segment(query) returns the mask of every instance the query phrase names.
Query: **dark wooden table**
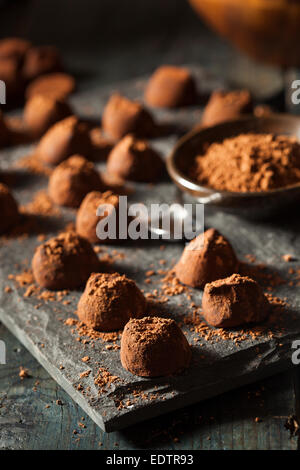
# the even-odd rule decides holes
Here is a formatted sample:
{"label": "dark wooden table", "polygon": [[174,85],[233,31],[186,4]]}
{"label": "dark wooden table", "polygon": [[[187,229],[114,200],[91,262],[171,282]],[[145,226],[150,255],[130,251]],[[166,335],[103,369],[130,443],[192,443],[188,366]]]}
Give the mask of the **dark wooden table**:
{"label": "dark wooden table", "polygon": [[[235,391],[119,432],[108,434],[103,433],[51,378],[48,374],[6,329],[0,324],[0,339],[5,341],[7,349],[7,365],[0,365],[0,449],[201,449],[298,449],[298,437],[291,437],[285,425],[288,416],[300,414],[299,385],[299,368]],[[73,67],[93,71],[91,82],[88,74],[85,75],[85,86],[91,86],[96,82],[102,84],[145,74],[161,63],[197,63],[209,67],[222,76],[241,85],[246,85],[259,92],[267,93],[277,89],[280,84],[280,74],[276,71],[259,67],[242,57],[208,31],[198,26],[198,22],[185,8],[176,15],[172,10],[172,19],[165,28],[156,30],[154,35],[146,35],[138,40],[112,42],[100,43],[80,53],[68,50],[69,61]],[[19,373],[19,366],[28,368],[31,377],[20,380]],[[23,28],[23,34],[32,32]]]}

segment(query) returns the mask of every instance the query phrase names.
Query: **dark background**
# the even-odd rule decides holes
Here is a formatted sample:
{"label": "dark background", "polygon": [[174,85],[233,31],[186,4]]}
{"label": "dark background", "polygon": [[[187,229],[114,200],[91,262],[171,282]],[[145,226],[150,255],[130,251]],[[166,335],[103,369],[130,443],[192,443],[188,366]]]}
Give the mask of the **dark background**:
{"label": "dark background", "polygon": [[228,79],[233,86],[246,86],[259,96],[270,95],[281,87],[281,76],[277,70],[256,65],[208,29],[194,12],[186,0],[8,0],[0,0],[0,26],[1,36],[19,36],[27,38],[38,44],[54,44],[60,48],[67,63],[74,68],[92,72],[98,76],[102,84],[148,74],[157,66],[163,63],[178,64],[196,63],[209,68]]}

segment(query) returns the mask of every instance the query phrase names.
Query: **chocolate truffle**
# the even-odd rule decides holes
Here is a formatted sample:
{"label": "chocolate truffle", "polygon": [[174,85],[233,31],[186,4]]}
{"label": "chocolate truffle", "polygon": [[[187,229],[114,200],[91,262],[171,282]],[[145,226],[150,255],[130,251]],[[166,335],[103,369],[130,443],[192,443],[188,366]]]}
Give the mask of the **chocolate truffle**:
{"label": "chocolate truffle", "polygon": [[132,319],[126,325],[123,332],[121,340],[121,362],[123,367],[135,375],[143,377],[154,377],[171,375],[179,372],[188,367],[191,359],[191,349],[185,336],[174,320],[156,317],[145,317],[141,319]]}
{"label": "chocolate truffle", "polygon": [[164,168],[164,164],[159,154],[144,140],[137,139],[132,135],[127,135],[115,146],[109,155],[107,162],[107,172],[122,179],[139,182],[155,182],[162,175]]}
{"label": "chocolate truffle", "polygon": [[238,264],[236,256],[232,247],[226,238],[221,235],[218,231],[212,228],[199,235],[186,246],[179,261],[175,267],[175,274],[182,283],[192,287],[203,288],[206,283],[225,277],[236,271]]}
{"label": "chocolate truffle", "polygon": [[[107,191],[103,193],[94,191],[87,194],[83,200],[78,210],[76,220],[76,232],[81,236],[87,239],[92,243],[102,242],[100,243],[110,242],[111,238],[104,238],[104,234],[98,233],[97,235],[96,229],[99,221],[105,217],[110,217],[114,213],[116,217],[116,238],[118,233],[118,220],[119,216],[118,212],[119,206],[119,197],[110,191]],[[99,216],[96,214],[97,210],[100,205],[108,205],[107,209],[103,215]]]}
{"label": "chocolate truffle", "polygon": [[1,216],[0,221],[0,234],[7,232],[10,228],[14,227],[18,221],[19,217],[18,205],[15,200],[8,187],[0,182],[0,212]]}
{"label": "chocolate truffle", "polygon": [[90,191],[103,189],[103,185],[99,173],[95,168],[92,162],[90,162],[80,155],[74,155],[63,162],[55,168],[50,177],[48,187],[48,193],[53,202],[61,206],[74,207],[79,207],[83,199]]}
{"label": "chocolate truffle", "polygon": [[26,89],[26,98],[28,99],[34,95],[39,94],[44,94],[50,97],[56,98],[63,99],[67,98],[75,89],[75,79],[71,76],[67,74],[61,73],[51,73],[37,78],[28,85]]}
{"label": "chocolate truffle", "polygon": [[9,132],[7,127],[1,110],[0,111],[0,148],[8,144],[9,140]]}
{"label": "chocolate truffle", "polygon": [[113,94],[110,98],[104,110],[102,118],[102,126],[105,132],[113,138],[116,139],[120,139],[129,133],[132,133],[139,137],[149,137],[153,134],[154,126],[154,122],[152,117],[148,111],[137,101],[132,101],[118,94]]}
{"label": "chocolate truffle", "polygon": [[202,301],[203,315],[207,323],[215,327],[226,328],[230,328],[249,323],[262,321],[267,317],[269,309],[269,303],[261,288],[257,282],[248,277],[241,276],[238,274],[234,274],[229,277],[206,284]]}
{"label": "chocolate truffle", "polygon": [[194,79],[191,73],[188,69],[183,67],[170,66],[162,66],[157,69],[150,78],[145,91],[145,100],[150,106],[168,108],[173,108],[192,104],[196,102],[196,87]]}
{"label": "chocolate truffle", "polygon": [[72,231],[60,234],[37,247],[32,262],[33,274],[36,282],[41,286],[51,290],[74,289],[80,286],[86,282],[91,273],[99,271],[100,263],[97,256],[89,242]]}
{"label": "chocolate truffle", "polygon": [[93,329],[101,331],[111,331],[123,328],[129,319],[133,317],[140,317],[145,313],[146,305],[146,299],[133,280],[129,279],[124,275],[116,273],[110,274],[92,273],[87,283],[85,290],[80,299],[78,305],[77,313],[80,320]]}
{"label": "chocolate truffle", "polygon": [[201,122],[202,126],[212,126],[225,121],[239,118],[243,114],[252,112],[253,108],[252,98],[249,91],[245,90],[238,90],[229,92],[221,91],[215,91],[211,96],[204,110]]}
{"label": "chocolate truffle", "polygon": [[32,44],[28,41],[20,38],[5,38],[0,41],[0,59],[14,59],[21,62],[24,58],[26,53],[30,48]]}
{"label": "chocolate truffle", "polygon": [[56,98],[47,97],[46,95],[36,95],[29,99],[26,103],[23,116],[26,127],[31,137],[36,138],[40,137],[54,124],[59,121],[64,119],[72,114],[73,114],[69,105],[65,102]]}
{"label": "chocolate truffle", "polygon": [[88,130],[85,124],[80,122],[74,115],[58,122],[51,127],[41,139],[36,149],[36,155],[45,163],[51,165],[57,165],[71,156],[75,154],[80,154],[85,156],[89,156],[91,149],[91,145]]}
{"label": "chocolate truffle", "polygon": [[36,47],[31,47],[27,52],[25,56],[24,61],[22,72],[25,79],[28,81],[32,80],[43,74],[47,74],[53,72],[58,72],[62,70],[62,65],[60,55],[56,47],[52,46],[40,46]]}
{"label": "chocolate truffle", "polygon": [[90,137],[92,149],[91,159],[94,161],[103,161],[107,160],[107,158],[114,145],[112,141],[104,136],[102,130],[99,128],[94,128],[90,130]]}

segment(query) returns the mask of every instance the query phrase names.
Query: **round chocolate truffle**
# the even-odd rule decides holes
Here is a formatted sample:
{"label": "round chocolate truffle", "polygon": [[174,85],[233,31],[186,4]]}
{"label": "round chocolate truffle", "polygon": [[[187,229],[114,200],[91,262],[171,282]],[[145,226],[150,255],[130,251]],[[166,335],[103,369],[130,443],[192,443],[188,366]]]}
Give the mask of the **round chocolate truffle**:
{"label": "round chocolate truffle", "polygon": [[226,238],[221,235],[216,229],[210,229],[199,235],[186,246],[179,261],[175,267],[175,272],[178,279],[184,284],[192,287],[203,288],[206,283],[228,276],[237,270],[238,261],[232,247]]}
{"label": "round chocolate truffle", "polygon": [[269,309],[269,303],[261,288],[257,282],[248,277],[234,274],[229,277],[206,284],[203,295],[202,303],[203,315],[207,323],[215,327],[224,328],[231,328],[248,323],[264,321],[267,316]]}
{"label": "round chocolate truffle", "polygon": [[108,160],[107,158],[114,145],[112,141],[104,136],[102,130],[99,128],[93,128],[89,131],[92,149],[91,158],[95,162]]}
{"label": "round chocolate truffle", "polygon": [[251,96],[249,90],[237,90],[235,91],[217,91],[213,92],[204,110],[201,122],[202,126],[212,126],[225,121],[239,118],[242,114],[251,113],[253,109],[253,105]]}
{"label": "round chocolate truffle", "polygon": [[122,179],[139,182],[154,182],[161,177],[164,169],[164,163],[160,156],[146,141],[138,139],[131,135],[127,135],[116,145],[110,153],[107,162],[107,172]]}
{"label": "round chocolate truffle", "polygon": [[49,128],[57,122],[60,121],[73,114],[69,105],[65,102],[61,100],[43,95],[36,95],[29,99],[26,103],[23,116],[26,127],[33,138],[41,137]]}
{"label": "round chocolate truffle", "polygon": [[153,133],[154,127],[155,127],[153,119],[149,112],[142,106],[142,104],[136,101],[132,101],[118,94],[113,94],[110,98],[104,110],[102,118],[102,126],[105,132],[113,138],[116,139],[120,139],[129,133],[132,133],[139,137],[150,137]]}
{"label": "round chocolate truffle", "polygon": [[189,105],[195,103],[197,95],[195,82],[191,73],[188,69],[183,67],[169,66],[165,65],[158,68],[150,78],[145,91],[145,101],[151,106],[155,107],[172,108]]}
{"label": "round chocolate truffle", "polygon": [[51,290],[74,289],[85,283],[91,273],[99,271],[100,263],[96,254],[88,241],[73,232],[64,232],[37,247],[32,262],[33,274],[36,282],[41,286]]}
{"label": "round chocolate truffle", "polygon": [[63,73],[51,73],[37,78],[28,85],[26,89],[26,98],[28,99],[34,95],[39,94],[44,94],[49,97],[61,99],[66,99],[70,94],[74,92],[75,88],[75,79],[71,76],[67,74]]}
{"label": "round chocolate truffle", "polygon": [[80,320],[93,329],[101,331],[111,331],[123,328],[129,319],[133,317],[139,318],[145,313],[146,301],[144,296],[133,280],[129,279],[124,275],[116,273],[110,274],[92,273],[87,283],[85,290],[80,299],[78,305],[77,313]]}
{"label": "round chocolate truffle", "polygon": [[84,123],[79,122],[78,118],[72,116],[58,122],[51,127],[41,139],[36,149],[36,154],[44,163],[55,166],[75,154],[87,156],[91,153],[91,144],[87,127]]}
{"label": "round chocolate truffle", "polygon": [[47,74],[53,72],[57,72],[62,70],[62,66],[61,59],[59,52],[56,47],[52,46],[40,46],[36,47],[31,47],[27,52],[25,56],[22,72],[25,79],[29,81],[34,79],[43,74]]}
{"label": "round chocolate truffle", "polygon": [[27,51],[31,48],[31,44],[29,41],[19,38],[5,38],[0,41],[0,59],[14,59],[18,61],[22,61]]}
{"label": "round chocolate truffle", "polygon": [[121,362],[123,367],[135,375],[143,377],[154,377],[171,375],[179,372],[188,367],[191,359],[191,349],[185,336],[174,320],[156,317],[146,317],[139,319],[132,319],[126,325],[123,332],[121,340]]}
{"label": "round chocolate truffle", "polygon": [[48,187],[48,193],[53,202],[61,206],[74,207],[79,207],[83,199],[90,191],[103,189],[103,185],[99,173],[95,168],[92,162],[90,162],[80,155],[74,155],[63,162],[55,168],[50,177]]}
{"label": "round chocolate truffle", "polygon": [[[110,191],[107,191],[103,193],[94,191],[87,194],[83,200],[78,210],[76,220],[76,232],[81,236],[87,239],[92,243],[102,242],[103,243],[108,243],[113,239],[106,237],[107,233],[102,233],[98,225],[98,230],[97,227],[98,223],[104,218],[115,217],[115,225],[116,233],[112,235],[114,236],[113,241],[117,238],[118,233],[119,205],[119,197]],[[101,216],[97,215],[97,210],[100,206],[105,206],[105,211]]]}
{"label": "round chocolate truffle", "polygon": [[11,228],[15,226],[19,219],[19,215],[18,206],[15,200],[8,187],[0,182],[0,212],[1,216],[0,221],[0,234],[7,232]]}

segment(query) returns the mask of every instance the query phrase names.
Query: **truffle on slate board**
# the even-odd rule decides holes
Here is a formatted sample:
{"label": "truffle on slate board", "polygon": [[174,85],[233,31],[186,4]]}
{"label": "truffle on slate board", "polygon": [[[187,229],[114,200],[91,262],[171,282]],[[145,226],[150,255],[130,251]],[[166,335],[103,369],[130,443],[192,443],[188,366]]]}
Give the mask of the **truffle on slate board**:
{"label": "truffle on slate board", "polygon": [[[102,242],[103,243],[109,243],[112,239],[109,237],[104,239],[104,234],[99,229],[97,234],[97,226],[100,220],[104,218],[109,218],[110,216],[115,216],[116,226],[115,225],[116,231],[114,240],[118,237],[119,201],[119,197],[110,191],[107,191],[103,193],[96,191],[92,191],[85,196],[78,210],[76,218],[76,232],[81,236],[87,239],[92,243]],[[101,206],[108,205],[103,215],[97,215],[97,208]]]}
{"label": "truffle on slate board", "polygon": [[113,94],[110,98],[105,107],[102,118],[102,127],[106,133],[115,139],[119,139],[123,137],[128,133],[132,133],[139,137],[151,137],[153,134],[155,126],[152,116],[139,102],[129,100],[129,99],[118,94]]}
{"label": "truffle on slate board", "polygon": [[29,81],[34,79],[41,75],[46,74],[53,72],[58,72],[62,70],[62,65],[61,58],[59,52],[56,47],[52,46],[39,46],[37,47],[31,47],[27,52],[25,56],[22,70],[23,76],[25,80]]}
{"label": "truffle on slate board", "polygon": [[55,168],[50,177],[48,187],[48,193],[53,202],[61,206],[74,207],[79,207],[83,199],[90,191],[103,189],[103,184],[101,180],[99,172],[95,168],[92,162],[79,155],[74,155],[63,162]]}
{"label": "truffle on slate board", "polygon": [[215,327],[228,328],[236,327],[243,324],[263,321],[267,317],[269,309],[269,303],[261,288],[257,282],[250,278],[241,276],[238,274],[234,274],[229,277],[206,284],[202,301],[203,315],[207,323]]}
{"label": "truffle on slate board", "polygon": [[88,157],[91,152],[91,144],[88,130],[86,125],[78,120],[74,115],[58,122],[51,127],[42,138],[36,148],[36,155],[45,163],[51,165],[57,165],[71,156],[75,154],[79,154]]}
{"label": "truffle on slate board", "polygon": [[154,182],[162,176],[164,169],[164,164],[159,154],[144,140],[137,139],[132,135],[127,135],[115,146],[109,155],[107,162],[107,172],[122,179],[139,182]]}
{"label": "truffle on slate board", "polygon": [[166,65],[158,68],[150,78],[145,91],[145,100],[150,106],[157,107],[173,108],[193,104],[196,102],[197,94],[195,81],[191,73],[187,68]]}
{"label": "truffle on slate board", "polygon": [[253,105],[251,96],[249,90],[236,90],[234,91],[217,91],[213,92],[203,112],[201,123],[202,126],[212,126],[225,121],[239,118],[243,114],[253,112]]}
{"label": "truffle on slate board", "polygon": [[191,349],[185,336],[174,320],[156,317],[145,317],[141,319],[132,319],[126,325],[123,332],[121,340],[121,363],[124,368],[137,376],[146,377],[168,376],[179,372],[188,367],[191,359]]}
{"label": "truffle on slate board", "polygon": [[24,121],[27,129],[33,138],[41,137],[53,124],[73,114],[69,105],[65,101],[43,95],[35,95],[27,101],[24,110]]}
{"label": "truffle on slate board", "polygon": [[113,331],[123,328],[129,319],[133,317],[140,317],[145,314],[146,305],[146,301],[144,296],[133,280],[129,279],[125,276],[117,273],[109,274],[98,273],[98,274],[93,273],[90,277],[88,281],[84,292],[79,300],[77,312],[79,319],[89,327],[101,331]]}
{"label": "truffle on slate board", "polygon": [[37,247],[32,262],[33,274],[36,282],[41,286],[51,290],[74,289],[84,284],[92,272],[97,272],[101,266],[97,256],[89,242],[73,232],[66,232],[54,237]]}
{"label": "truffle on slate board", "polygon": [[192,287],[203,288],[206,283],[225,277],[235,272],[238,266],[238,261],[232,247],[226,238],[215,229],[211,228],[191,241],[185,248],[179,261],[174,268],[177,277],[182,283]]}
{"label": "truffle on slate board", "polygon": [[0,212],[1,216],[0,221],[0,234],[7,232],[11,228],[15,226],[19,219],[19,215],[18,206],[15,200],[8,187],[0,182]]}
{"label": "truffle on slate board", "polygon": [[96,161],[103,161],[107,160],[107,158],[114,145],[114,144],[111,140],[104,136],[102,130],[99,128],[93,128],[89,131],[92,148],[91,160]]}
{"label": "truffle on slate board", "polygon": [[54,98],[58,98],[63,99],[67,98],[70,94],[74,92],[75,88],[75,79],[71,76],[67,74],[63,73],[51,73],[37,78],[28,85],[26,89],[26,98],[28,99],[34,95],[39,94],[45,94]]}

